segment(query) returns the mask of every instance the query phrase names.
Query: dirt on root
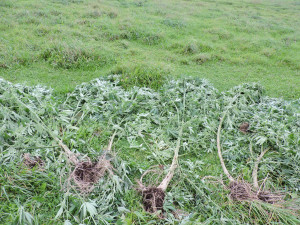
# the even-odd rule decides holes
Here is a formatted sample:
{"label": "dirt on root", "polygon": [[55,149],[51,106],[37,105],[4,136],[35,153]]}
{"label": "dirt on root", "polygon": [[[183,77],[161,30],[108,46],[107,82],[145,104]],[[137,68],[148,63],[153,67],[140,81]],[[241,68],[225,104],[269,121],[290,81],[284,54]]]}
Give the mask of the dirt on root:
{"label": "dirt on root", "polygon": [[36,167],[40,169],[42,169],[44,166],[44,162],[40,157],[36,156],[31,156],[31,154],[29,153],[25,153],[23,157],[23,161],[24,165],[30,169],[34,169],[32,168]]}
{"label": "dirt on root", "polygon": [[113,167],[110,162],[110,161],[102,157],[96,162],[92,162],[89,160],[77,163],[70,177],[74,182],[77,186],[81,192],[86,193],[92,191],[94,187],[94,184],[98,182],[100,178],[104,176],[106,172],[113,173],[112,171]]}
{"label": "dirt on root", "polygon": [[257,194],[258,199],[264,202],[266,202],[272,204],[276,203],[280,201],[283,201],[285,196],[283,193],[278,192],[274,193],[267,191],[259,191]]}
{"label": "dirt on root", "polygon": [[284,198],[284,194],[279,192],[272,193],[272,192],[267,191],[255,190],[250,183],[249,183],[245,181],[234,181],[229,184],[230,194],[231,199],[235,200],[236,201],[244,201],[259,200],[268,203],[273,204],[283,200]]}
{"label": "dirt on root", "polygon": [[230,191],[230,195],[231,199],[236,200],[234,201],[252,200],[258,199],[255,193],[253,192],[251,184],[248,183],[244,181],[234,181],[229,184]]}
{"label": "dirt on root", "polygon": [[154,187],[149,187],[142,191],[143,203],[145,211],[152,213],[156,213],[157,211],[161,211],[161,217],[164,210],[163,211],[163,206],[165,197],[165,193],[162,189]]}

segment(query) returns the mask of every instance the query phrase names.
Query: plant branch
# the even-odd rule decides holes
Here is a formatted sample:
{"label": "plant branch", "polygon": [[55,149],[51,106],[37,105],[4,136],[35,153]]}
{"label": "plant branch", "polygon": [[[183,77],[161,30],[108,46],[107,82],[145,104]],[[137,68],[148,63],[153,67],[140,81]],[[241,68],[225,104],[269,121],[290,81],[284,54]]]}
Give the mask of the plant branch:
{"label": "plant branch", "polygon": [[258,170],[258,166],[261,160],[265,154],[270,148],[266,148],[265,150],[261,152],[261,153],[257,159],[254,165],[252,176],[253,181],[253,185],[255,189],[258,189],[259,188],[257,176]]}
{"label": "plant branch", "polygon": [[221,132],[222,124],[227,113],[227,111],[225,111],[221,119],[220,120],[220,121],[217,134],[217,142],[218,154],[222,168],[225,174],[228,178],[231,181],[229,182],[233,182],[235,181],[233,177],[232,177],[227,169],[223,159],[222,154],[220,142],[220,136]]}
{"label": "plant branch", "polygon": [[176,146],[174,153],[174,155],[171,166],[168,173],[161,183],[158,187],[164,191],[167,189],[169,183],[173,177],[178,164],[178,153],[180,148],[180,144],[183,130],[183,123],[182,121],[182,125],[179,132],[179,135]]}

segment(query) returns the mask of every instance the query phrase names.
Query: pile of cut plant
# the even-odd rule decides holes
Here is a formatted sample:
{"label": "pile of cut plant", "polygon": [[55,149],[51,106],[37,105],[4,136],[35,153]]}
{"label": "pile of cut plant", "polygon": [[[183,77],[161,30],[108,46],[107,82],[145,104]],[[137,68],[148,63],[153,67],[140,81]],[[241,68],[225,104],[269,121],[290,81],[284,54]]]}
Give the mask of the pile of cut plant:
{"label": "pile of cut plant", "polygon": [[53,94],[51,89],[40,86],[32,87],[12,84],[4,80],[0,81],[0,224],[198,224],[202,223],[215,224],[300,224],[300,100],[288,101],[266,97],[263,88],[257,84],[246,84],[233,88],[226,92],[220,92],[214,88],[205,80],[191,78],[166,81],[158,90],[142,87],[123,88],[122,76],[115,75],[97,79],[76,87],[74,91],[64,96]]}

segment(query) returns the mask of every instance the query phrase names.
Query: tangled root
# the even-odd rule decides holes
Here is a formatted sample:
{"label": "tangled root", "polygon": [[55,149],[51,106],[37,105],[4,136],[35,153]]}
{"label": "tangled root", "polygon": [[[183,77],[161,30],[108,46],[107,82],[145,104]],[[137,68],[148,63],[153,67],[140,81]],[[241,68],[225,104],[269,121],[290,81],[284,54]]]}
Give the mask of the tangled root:
{"label": "tangled root", "polygon": [[113,168],[109,160],[105,159],[105,156],[103,156],[96,162],[91,162],[89,158],[88,160],[83,162],[79,162],[76,164],[74,169],[70,176],[70,177],[74,182],[82,193],[87,193],[92,191],[94,187],[94,184],[98,182],[100,178],[104,176],[106,172],[113,174],[112,170]]}
{"label": "tangled root", "polygon": [[144,188],[146,189],[142,191],[143,203],[145,211],[152,213],[155,213],[159,211],[161,212],[160,216],[162,216],[163,210],[163,206],[165,197],[165,193],[162,189],[154,187],[147,187],[149,188]]}
{"label": "tangled root", "polygon": [[235,181],[230,183],[229,187],[230,191],[230,196],[233,200],[238,201],[244,201],[259,200],[268,203],[273,204],[277,202],[282,201],[284,198],[284,194],[283,194],[279,192],[274,193],[267,191],[262,191],[260,190],[256,191],[252,186],[252,185],[247,182],[243,181]]}
{"label": "tangled root", "polygon": [[230,194],[230,196],[233,200],[238,201],[252,200],[256,200],[258,199],[256,194],[253,192],[252,187],[250,184],[244,181],[234,181],[229,184]]}
{"label": "tangled root", "polygon": [[[143,183],[143,178],[147,175],[151,173],[152,173],[152,176],[151,176],[146,180],[150,180],[150,183],[157,183],[158,179],[153,182],[152,178],[153,178],[153,174],[158,176],[158,178],[162,175],[163,170],[160,170],[160,166],[155,165],[150,168],[152,169],[147,170],[142,174],[141,179],[137,181],[139,186],[138,191],[142,194],[144,210],[150,213],[156,213],[159,211],[161,212],[157,215],[161,218],[163,218],[163,206],[165,197],[165,193],[163,189],[156,187],[145,185]],[[159,167],[159,169],[155,169],[155,167]]]}
{"label": "tangled root", "polygon": [[[269,148],[262,151],[258,157],[254,165],[253,174],[252,172],[253,185],[249,184],[248,182],[242,181],[237,180],[232,177],[226,167],[222,154],[220,139],[222,124],[228,110],[226,110],[220,120],[217,133],[217,144],[218,154],[222,168],[224,173],[228,178],[230,182],[229,186],[231,199],[238,201],[245,201],[258,200],[272,204],[279,201],[283,200],[284,195],[279,193],[272,193],[268,191],[261,191],[259,187],[257,178],[258,166],[262,158],[269,149]],[[244,122],[239,127],[240,131],[244,133],[250,132],[249,129],[250,124],[248,122]]]}
{"label": "tangled root", "polygon": [[23,162],[28,168],[33,169],[35,167],[40,168],[38,169],[43,169],[44,166],[44,162],[40,157],[36,156],[32,157],[30,153],[25,153],[23,157]]}
{"label": "tangled root", "polygon": [[282,193],[278,192],[274,193],[267,191],[259,191],[257,194],[258,199],[264,202],[266,202],[272,204],[282,201],[283,201],[285,195]]}

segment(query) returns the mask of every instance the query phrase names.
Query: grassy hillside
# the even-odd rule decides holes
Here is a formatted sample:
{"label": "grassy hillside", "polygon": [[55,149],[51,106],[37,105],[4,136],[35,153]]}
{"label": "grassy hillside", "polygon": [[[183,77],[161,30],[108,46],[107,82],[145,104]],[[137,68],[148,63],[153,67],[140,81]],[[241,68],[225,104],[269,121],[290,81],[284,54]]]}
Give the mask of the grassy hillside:
{"label": "grassy hillside", "polygon": [[0,0],[0,76],[15,83],[38,84],[42,83],[52,87],[58,93],[66,93],[82,82],[113,73],[134,74],[141,76],[155,74],[178,77],[188,75],[209,79],[219,90],[226,90],[240,83],[258,81],[266,88],[268,96],[289,98],[300,98],[300,53],[300,31],[299,0],[192,0],[188,1],[178,0],[144,0],[138,1],[122,0]]}

